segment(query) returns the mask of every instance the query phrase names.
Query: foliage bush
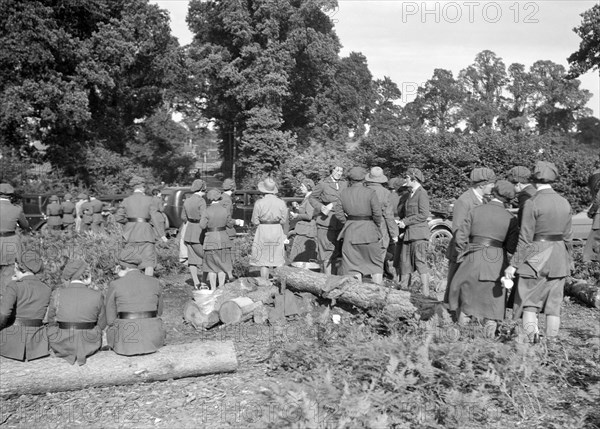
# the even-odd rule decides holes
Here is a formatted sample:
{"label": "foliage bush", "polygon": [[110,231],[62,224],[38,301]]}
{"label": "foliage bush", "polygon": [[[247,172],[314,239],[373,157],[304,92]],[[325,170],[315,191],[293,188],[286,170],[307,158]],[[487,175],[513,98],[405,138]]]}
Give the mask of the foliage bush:
{"label": "foliage bush", "polygon": [[523,165],[533,170],[536,160],[554,161],[561,175],[554,188],[567,198],[576,212],[589,205],[590,201],[587,180],[592,171],[595,159],[584,153],[563,150],[556,147],[553,140],[560,137],[555,135],[535,136],[527,136],[517,133],[502,133],[486,129],[472,134],[440,133],[428,133],[419,130],[399,131],[391,139],[389,134],[385,139],[367,136],[354,151],[349,154],[354,161],[369,167],[377,165],[383,168],[392,177],[402,174],[409,166],[415,166],[421,169],[425,177],[424,185],[435,205],[457,198],[469,187],[469,173],[473,168],[481,166],[493,168],[498,178],[504,178],[509,169],[516,165]]}

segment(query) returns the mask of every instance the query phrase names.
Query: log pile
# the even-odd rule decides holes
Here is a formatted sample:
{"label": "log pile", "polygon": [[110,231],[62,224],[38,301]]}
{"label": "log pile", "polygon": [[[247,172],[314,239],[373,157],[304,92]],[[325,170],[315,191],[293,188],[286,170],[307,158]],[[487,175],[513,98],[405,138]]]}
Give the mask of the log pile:
{"label": "log pile", "polygon": [[236,371],[238,364],[233,341],[202,341],[192,343],[167,345],[152,354],[128,357],[119,355],[111,351],[101,351],[90,357],[84,366],[71,365],[62,358],[44,358],[24,363],[0,357],[0,397],[16,395],[76,390],[92,387],[123,385],[165,380]]}

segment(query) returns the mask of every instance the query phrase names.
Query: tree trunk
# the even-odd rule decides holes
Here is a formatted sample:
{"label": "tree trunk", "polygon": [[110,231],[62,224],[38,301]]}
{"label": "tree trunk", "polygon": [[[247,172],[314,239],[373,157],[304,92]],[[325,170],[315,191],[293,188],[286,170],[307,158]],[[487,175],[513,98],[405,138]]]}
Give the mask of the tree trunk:
{"label": "tree trunk", "polygon": [[281,281],[285,281],[288,289],[297,292],[309,292],[317,296],[338,301],[344,304],[352,305],[361,309],[370,311],[379,310],[389,317],[406,319],[418,316],[422,317],[422,311],[426,306],[433,310],[438,303],[426,298],[418,300],[409,292],[396,290],[375,284],[363,283],[352,277],[346,276],[336,276],[317,273],[305,269],[283,266],[275,269],[275,277]]}
{"label": "tree trunk", "polygon": [[101,351],[90,357],[85,365],[71,365],[63,359],[52,357],[44,358],[24,363],[0,357],[0,397],[6,396],[75,390],[94,387],[131,384],[199,376],[203,375],[235,371],[238,365],[233,341],[204,341],[191,343],[168,345],[152,354],[130,357],[118,355],[111,351]]}
{"label": "tree trunk", "polygon": [[565,294],[573,297],[591,307],[600,308],[600,287],[592,285],[583,280],[573,279],[568,279],[565,285]]}
{"label": "tree trunk", "polygon": [[219,307],[219,319],[225,324],[231,324],[240,322],[243,318],[244,315],[250,314],[250,318],[254,310],[262,304],[260,301],[256,303],[247,297],[238,297],[225,302]]}

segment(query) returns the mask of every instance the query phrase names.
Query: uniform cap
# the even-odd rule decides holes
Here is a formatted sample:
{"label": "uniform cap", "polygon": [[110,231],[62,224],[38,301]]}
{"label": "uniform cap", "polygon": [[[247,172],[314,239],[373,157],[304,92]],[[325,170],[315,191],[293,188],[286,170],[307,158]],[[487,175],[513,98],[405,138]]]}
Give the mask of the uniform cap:
{"label": "uniform cap", "polygon": [[548,183],[556,181],[558,177],[558,170],[554,163],[543,161],[537,161],[532,177],[532,181],[540,183]]}
{"label": "uniform cap", "polygon": [[1,183],[0,186],[0,195],[10,195],[14,194],[14,189],[10,184],[6,183]]}
{"label": "uniform cap", "polygon": [[20,265],[27,269],[29,271],[35,274],[39,272],[42,268],[42,260],[40,255],[36,252],[32,250],[26,250],[21,256],[21,260]]}
{"label": "uniform cap", "polygon": [[424,181],[424,177],[422,173],[418,168],[411,167],[407,169],[406,175],[417,179],[420,183],[423,183]]}
{"label": "uniform cap", "polygon": [[470,179],[473,184],[476,185],[491,183],[495,182],[496,176],[493,170],[489,168],[483,167],[478,168],[474,168],[470,174]]}
{"label": "uniform cap", "polygon": [[66,200],[70,200],[72,199],[72,195],[70,193],[66,193],[64,196],[65,201]]}
{"label": "uniform cap", "polygon": [[364,180],[368,182],[379,183],[386,183],[388,180],[383,171],[381,168],[376,166],[371,168],[370,172],[365,175]]}
{"label": "uniform cap", "polygon": [[301,182],[301,184],[304,184],[308,190],[309,191],[311,191],[315,186],[314,181],[308,178],[304,178]]}
{"label": "uniform cap", "polygon": [[356,181],[363,181],[365,178],[367,173],[365,169],[361,167],[355,166],[357,167],[352,167],[348,172],[347,176],[349,180]]}
{"label": "uniform cap", "polygon": [[221,199],[221,193],[218,189],[214,188],[212,189],[211,189],[207,192],[206,197],[208,201],[217,201],[217,200]]}
{"label": "uniform cap", "polygon": [[145,185],[145,179],[139,176],[134,176],[130,179],[130,183],[129,183],[131,187],[136,187],[141,185]]}
{"label": "uniform cap", "polygon": [[59,199],[57,195],[52,195],[49,199],[49,201],[59,201]]}
{"label": "uniform cap", "polygon": [[235,189],[235,183],[233,179],[229,178],[228,178],[226,179],[225,179],[222,185],[222,190],[225,191]]}
{"label": "uniform cap", "polygon": [[80,259],[71,259],[64,268],[62,274],[62,278],[66,280],[80,279],[81,276],[89,266],[86,262]]}
{"label": "uniform cap", "polygon": [[262,181],[258,183],[258,190],[263,193],[277,194],[278,190],[276,183],[272,178],[268,177]]}
{"label": "uniform cap", "polygon": [[79,199],[83,199],[84,200],[88,198],[88,196],[84,193],[80,193],[77,198]]}
{"label": "uniform cap", "polygon": [[140,255],[131,248],[124,248],[120,253],[118,258],[120,265],[129,268],[138,268],[142,261]]}
{"label": "uniform cap", "polygon": [[206,190],[206,183],[201,179],[195,179],[192,184],[191,188],[191,192],[195,192],[204,191]]}
{"label": "uniform cap", "polygon": [[515,189],[514,184],[506,180],[498,180],[495,184],[492,193],[498,197],[506,202],[512,200],[515,196]]}
{"label": "uniform cap", "polygon": [[508,171],[507,180],[514,184],[519,183],[529,183],[531,176],[531,171],[527,167],[521,166],[515,166]]}

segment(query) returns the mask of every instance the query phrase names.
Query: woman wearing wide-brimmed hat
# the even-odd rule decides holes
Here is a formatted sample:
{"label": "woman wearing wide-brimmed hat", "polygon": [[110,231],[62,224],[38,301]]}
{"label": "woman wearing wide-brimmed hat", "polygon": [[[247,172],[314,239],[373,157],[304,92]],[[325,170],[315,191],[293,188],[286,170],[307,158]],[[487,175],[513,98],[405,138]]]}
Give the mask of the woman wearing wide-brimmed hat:
{"label": "woman wearing wide-brimmed hat", "polygon": [[[390,242],[398,243],[399,230],[394,218],[393,208],[391,202],[391,193],[387,188],[388,180],[380,167],[372,167],[370,171],[365,177],[365,183],[367,187],[374,190],[381,205],[383,220],[380,226],[382,237],[382,246],[381,251],[384,256],[384,261],[388,256],[388,249]],[[393,271],[393,255],[391,252],[387,261],[389,274],[396,275]],[[375,283],[382,283],[383,272],[372,275]]]}
{"label": "woman wearing wide-brimmed hat", "polygon": [[207,223],[203,247],[204,249],[203,268],[203,272],[206,273],[211,290],[216,290],[218,280],[218,286],[223,286],[225,283],[226,273],[232,272],[232,257],[231,253],[232,243],[227,231],[227,227],[233,225],[229,210],[220,203],[221,197],[221,192],[217,189],[210,189],[207,193],[206,197],[209,204],[206,210]]}
{"label": "woman wearing wide-brimmed hat", "polygon": [[375,191],[363,185],[366,174],[366,169],[359,167],[354,167],[348,171],[349,187],[341,191],[339,201],[333,207],[336,218],[344,224],[337,240],[343,240],[342,249],[342,263],[341,268],[342,274],[356,276],[360,281],[364,275],[371,275],[374,281],[381,282],[382,278],[376,275],[383,272],[384,255],[381,250],[382,246],[382,237],[380,226],[383,221],[380,204]]}
{"label": "woman wearing wide-brimmed hat", "polygon": [[316,237],[316,224],[314,218],[314,207],[309,203],[309,198],[315,185],[311,179],[305,178],[300,182],[300,191],[304,195],[304,199],[298,207],[298,211],[290,213],[291,218],[297,220],[293,232],[293,236],[292,247],[290,251],[289,258],[291,262],[298,261],[307,262],[318,259],[315,237]]}
{"label": "woman wearing wide-brimmed hat", "polygon": [[252,216],[252,223],[258,226],[255,234],[250,261],[250,265],[260,267],[261,277],[268,279],[269,273],[269,267],[276,267],[285,265],[285,250],[284,245],[287,238],[288,222],[288,210],[285,202],[276,196],[278,189],[276,183],[272,178],[269,177],[258,183],[258,190],[265,195],[255,203]]}

